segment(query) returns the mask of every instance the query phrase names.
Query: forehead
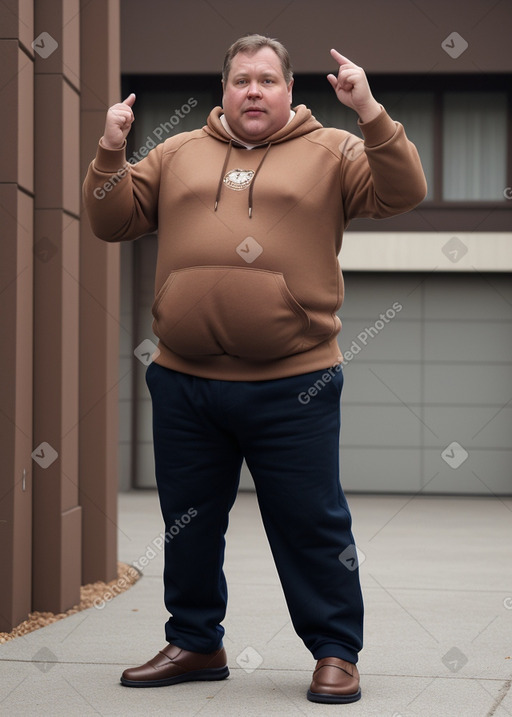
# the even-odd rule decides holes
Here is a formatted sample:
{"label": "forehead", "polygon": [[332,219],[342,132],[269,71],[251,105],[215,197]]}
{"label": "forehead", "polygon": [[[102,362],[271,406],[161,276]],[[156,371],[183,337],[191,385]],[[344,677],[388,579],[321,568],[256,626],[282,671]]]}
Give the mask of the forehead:
{"label": "forehead", "polygon": [[283,76],[281,62],[277,54],[269,47],[264,47],[252,53],[240,52],[232,58],[230,74],[237,73],[253,73],[272,72]]}

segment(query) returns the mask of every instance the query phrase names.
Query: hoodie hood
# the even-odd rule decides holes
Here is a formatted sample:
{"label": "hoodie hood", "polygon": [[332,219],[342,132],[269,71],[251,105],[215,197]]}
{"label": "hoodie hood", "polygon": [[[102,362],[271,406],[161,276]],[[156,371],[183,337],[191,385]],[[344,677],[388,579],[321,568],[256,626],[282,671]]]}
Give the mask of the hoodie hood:
{"label": "hoodie hood", "polygon": [[[322,127],[321,123],[316,120],[309,109],[303,104],[293,108],[295,115],[292,120],[279,130],[264,140],[254,145],[254,147],[262,147],[266,146],[266,150],[258,166],[251,179],[248,195],[248,210],[249,218],[252,218],[253,206],[253,191],[256,178],[269,152],[272,145],[284,142],[307,134]],[[207,125],[203,128],[206,133],[218,140],[227,143],[227,150],[225,159],[219,179],[215,200],[214,211],[216,211],[221,197],[225,174],[227,168],[232,147],[246,147],[240,143],[227,132],[221,121],[221,116],[225,113],[221,107],[215,107],[210,113],[207,120]]]}

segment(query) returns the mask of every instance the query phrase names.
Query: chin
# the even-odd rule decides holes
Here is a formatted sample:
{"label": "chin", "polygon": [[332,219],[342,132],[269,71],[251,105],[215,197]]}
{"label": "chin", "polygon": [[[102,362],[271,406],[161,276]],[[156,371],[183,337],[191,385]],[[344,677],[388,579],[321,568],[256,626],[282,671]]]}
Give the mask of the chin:
{"label": "chin", "polygon": [[238,135],[241,139],[245,139],[246,143],[254,143],[262,141],[272,133],[271,129],[266,129],[256,132],[252,132],[244,131]]}

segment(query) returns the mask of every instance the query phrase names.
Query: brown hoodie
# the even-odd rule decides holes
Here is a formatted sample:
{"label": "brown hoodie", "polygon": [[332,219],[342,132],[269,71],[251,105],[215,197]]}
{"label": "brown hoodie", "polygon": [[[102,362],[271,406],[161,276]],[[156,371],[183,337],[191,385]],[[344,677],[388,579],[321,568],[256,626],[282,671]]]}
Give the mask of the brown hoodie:
{"label": "brown hoodie", "polygon": [[304,105],[298,105],[292,120],[262,144],[250,150],[237,143],[226,131],[221,122],[222,109],[218,106],[210,113],[206,127],[169,138],[134,166],[125,161],[125,150],[106,150],[100,143],[95,160],[90,165],[84,185],[84,199],[94,233],[106,241],[130,240],[158,229],[158,257],[156,270],[153,330],[160,340],[157,364],[201,377],[230,380],[255,380],[274,379],[327,368],[341,361],[336,337],[342,326],[336,314],[343,300],[343,280],[338,261],[343,232],[352,217],[384,218],[410,210],[425,197],[426,185],[417,151],[406,137],[403,127],[382,111],[376,119],[361,125],[364,141],[342,130],[324,128]]}

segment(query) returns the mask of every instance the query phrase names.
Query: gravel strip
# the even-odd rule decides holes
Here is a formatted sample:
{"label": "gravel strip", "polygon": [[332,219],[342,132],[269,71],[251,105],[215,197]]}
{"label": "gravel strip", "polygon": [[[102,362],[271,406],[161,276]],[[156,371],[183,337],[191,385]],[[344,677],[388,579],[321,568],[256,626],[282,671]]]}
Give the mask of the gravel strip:
{"label": "gravel strip", "polygon": [[118,594],[125,591],[138,581],[141,575],[135,568],[119,561],[117,567],[118,578],[107,583],[100,581],[80,587],[80,603],[74,606],[65,612],[56,614],[51,612],[31,612],[25,620],[8,633],[0,631],[0,644],[24,635],[71,615],[94,606],[95,602],[110,601]]}

